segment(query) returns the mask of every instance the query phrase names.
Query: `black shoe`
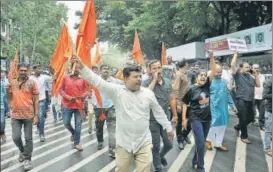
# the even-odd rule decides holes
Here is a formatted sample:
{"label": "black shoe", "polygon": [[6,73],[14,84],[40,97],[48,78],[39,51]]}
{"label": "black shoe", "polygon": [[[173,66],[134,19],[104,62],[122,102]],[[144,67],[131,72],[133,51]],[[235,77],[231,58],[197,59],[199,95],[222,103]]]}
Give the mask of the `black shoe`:
{"label": "black shoe", "polygon": [[184,139],[187,144],[191,144],[191,142],[188,137],[185,137]]}
{"label": "black shoe", "polygon": [[184,148],[184,144],[181,142],[179,143],[178,144],[178,148],[181,150],[185,149]]}
{"label": "black shoe", "polygon": [[235,132],[238,138],[240,135],[240,130],[239,130],[237,125],[234,126]]}
{"label": "black shoe", "polygon": [[161,157],[161,164],[166,167],[168,165],[167,160],[163,157]]}
{"label": "black shoe", "polygon": [[99,142],[97,148],[99,150],[101,150],[103,146],[103,142]]}
{"label": "black shoe", "polygon": [[109,156],[113,158],[115,158],[115,153],[112,148],[110,151],[109,149]]}

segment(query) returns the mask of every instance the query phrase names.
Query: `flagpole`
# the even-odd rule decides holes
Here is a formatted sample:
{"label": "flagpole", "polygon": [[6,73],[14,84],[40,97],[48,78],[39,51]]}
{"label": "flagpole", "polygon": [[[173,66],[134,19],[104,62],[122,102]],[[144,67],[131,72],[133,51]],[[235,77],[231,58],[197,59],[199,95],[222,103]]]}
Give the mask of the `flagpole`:
{"label": "flagpole", "polygon": [[[76,55],[77,54],[78,57],[80,50],[80,49],[82,42],[82,35],[80,38],[78,47],[77,51]],[[74,74],[76,65],[75,66],[75,62],[72,67],[72,76]]]}

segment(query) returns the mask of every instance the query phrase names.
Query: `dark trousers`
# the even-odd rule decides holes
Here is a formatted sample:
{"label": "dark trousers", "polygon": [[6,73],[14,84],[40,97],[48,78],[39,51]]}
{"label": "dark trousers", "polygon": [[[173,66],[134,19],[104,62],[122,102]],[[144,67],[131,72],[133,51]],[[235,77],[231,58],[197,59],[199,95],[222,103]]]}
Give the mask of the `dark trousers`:
{"label": "dark trousers", "polygon": [[[11,123],[12,127],[12,135],[13,141],[20,151],[24,157],[26,159],[31,160],[31,158],[33,150],[33,142],[32,133],[33,123],[33,119],[12,119]],[[24,126],[25,143],[25,147],[23,144],[21,137],[22,133],[21,135],[22,126]]]}
{"label": "dark trousers", "polygon": [[255,102],[255,106],[257,107],[259,114],[259,124],[260,126],[264,126],[265,120],[265,113],[264,100],[257,100],[256,98]]}
{"label": "dark trousers", "polygon": [[103,108],[102,110],[105,115],[105,120],[100,120],[101,109],[99,108],[94,108],[95,117],[96,117],[95,123],[96,127],[96,133],[98,142],[102,142],[104,141],[103,136],[103,129],[105,121],[106,119],[107,125],[108,134],[109,144],[109,149],[115,149],[116,145],[115,133],[116,131],[116,121],[115,110],[113,106],[109,108]]}
{"label": "dark trousers", "polygon": [[176,131],[177,139],[178,143],[183,143],[184,139],[187,137],[191,130],[191,126],[188,120],[187,129],[182,129],[182,114],[180,113],[178,113],[178,122],[176,127]]}
{"label": "dark trousers", "polygon": [[254,111],[254,105],[252,101],[246,101],[239,99],[236,100],[236,105],[238,110],[239,124],[236,126],[234,127],[238,130],[241,130],[241,139],[247,139],[248,137],[247,126],[254,121],[255,112]]}
{"label": "dark trousers", "polygon": [[205,171],[204,166],[205,145],[206,138],[208,134],[210,127],[210,122],[206,122],[195,121],[191,122],[192,129],[195,140],[195,153],[192,162],[192,164],[197,165],[197,172],[203,172]]}
{"label": "dark trousers", "polygon": [[[163,130],[162,126],[156,121],[150,121],[150,129],[152,137],[153,148],[152,149],[153,158],[153,162],[155,169],[156,172],[160,172],[162,171],[161,162],[161,157],[163,157],[171,150],[173,146],[173,142],[168,137],[167,131],[165,130]],[[161,149],[160,143],[160,139],[162,136],[163,144],[163,148]]]}

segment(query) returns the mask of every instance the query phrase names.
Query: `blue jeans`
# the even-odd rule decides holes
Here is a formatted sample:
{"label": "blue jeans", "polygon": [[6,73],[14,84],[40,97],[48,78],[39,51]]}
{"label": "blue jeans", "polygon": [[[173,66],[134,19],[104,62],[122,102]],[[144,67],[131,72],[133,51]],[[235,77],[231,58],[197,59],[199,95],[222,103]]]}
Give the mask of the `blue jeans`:
{"label": "blue jeans", "polygon": [[[80,141],[81,133],[82,122],[82,118],[80,114],[79,110],[75,109],[69,109],[64,107],[62,108],[63,112],[63,123],[65,126],[70,132],[74,138],[74,146],[79,145]],[[74,114],[75,124],[75,130],[71,125],[71,119],[73,114]]]}
{"label": "blue jeans", "polygon": [[53,116],[55,121],[57,121],[57,113],[56,109],[55,104],[52,104],[52,110]]}
{"label": "blue jeans", "polygon": [[206,122],[194,121],[191,124],[193,133],[195,140],[195,153],[192,162],[193,165],[197,165],[197,172],[205,172],[204,165],[205,144],[205,143],[210,127],[210,122]]}
{"label": "blue jeans", "polygon": [[46,102],[46,100],[42,100],[40,101],[39,102],[39,119],[37,127],[39,131],[40,136],[44,136],[44,130],[45,116],[46,106],[45,108]]}
{"label": "blue jeans", "polygon": [[10,111],[9,104],[8,106],[7,96],[4,96],[4,109],[5,107],[4,112],[6,117],[7,113],[11,112]]}
{"label": "blue jeans", "polygon": [[0,111],[1,115],[1,118],[0,116],[1,122],[1,126],[0,135],[5,134],[5,109],[1,109],[1,113]]}
{"label": "blue jeans", "polygon": [[268,150],[268,149],[270,150],[271,149],[271,145],[272,131],[272,113],[268,111],[265,111],[265,128],[264,143],[264,150]]}

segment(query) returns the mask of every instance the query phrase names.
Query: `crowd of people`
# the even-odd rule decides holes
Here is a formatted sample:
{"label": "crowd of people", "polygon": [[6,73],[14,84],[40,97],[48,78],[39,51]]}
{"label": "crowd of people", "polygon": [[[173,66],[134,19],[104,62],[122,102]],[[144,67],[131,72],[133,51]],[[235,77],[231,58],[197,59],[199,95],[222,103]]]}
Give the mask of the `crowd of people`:
{"label": "crowd of people", "polygon": [[[209,51],[210,71],[205,71],[196,65],[190,69],[187,61],[183,59],[176,64],[172,63],[172,57],[167,57],[168,65],[162,66],[160,61],[156,60],[147,61],[144,67],[136,64],[126,64],[122,70],[122,77],[116,76],[117,70],[113,70],[109,65],[103,64],[99,66],[94,66],[89,70],[76,55],[71,58],[71,64],[76,67],[71,71],[70,67],[63,78],[57,95],[50,93],[55,82],[53,74],[43,73],[42,65],[34,65],[31,73],[27,64],[18,64],[18,78],[8,80],[5,74],[1,72],[1,135],[2,142],[6,140],[5,129],[5,122],[7,114],[11,117],[13,141],[20,151],[18,162],[24,162],[25,171],[32,169],[31,157],[33,150],[33,124],[37,126],[37,133],[40,137],[40,142],[46,142],[44,127],[48,109],[52,112],[55,124],[58,120],[63,120],[64,127],[71,133],[70,141],[74,144],[74,148],[79,151],[83,151],[81,144],[81,130],[83,121],[88,120],[89,134],[95,130],[97,138],[97,149],[101,150],[104,146],[104,122],[107,124],[109,151],[109,156],[116,159],[116,172],[128,172],[132,161],[136,161],[136,171],[150,172],[152,168],[157,172],[161,172],[163,167],[168,165],[168,160],[164,157],[173,147],[173,138],[175,134],[179,149],[183,150],[186,144],[192,144],[188,136],[192,132],[195,142],[195,152],[192,162],[192,167],[198,172],[204,172],[205,157],[205,149],[212,151],[213,147],[219,151],[228,151],[228,147],[223,144],[226,129],[229,123],[230,112],[238,115],[238,124],[234,126],[234,131],[244,144],[250,144],[247,127],[251,123],[255,123],[256,109],[258,113],[258,127],[265,131],[264,142],[264,151],[268,156],[272,156],[271,142],[272,138],[272,80],[266,82],[258,64],[249,65],[247,61],[237,66],[238,52],[234,53],[230,70],[228,64],[222,64],[214,58],[213,53]],[[23,126],[25,145],[23,145],[21,131]],[[75,119],[75,127],[71,125],[71,119]],[[161,148],[161,139],[164,143]],[[96,121],[94,127],[92,121]]]}

